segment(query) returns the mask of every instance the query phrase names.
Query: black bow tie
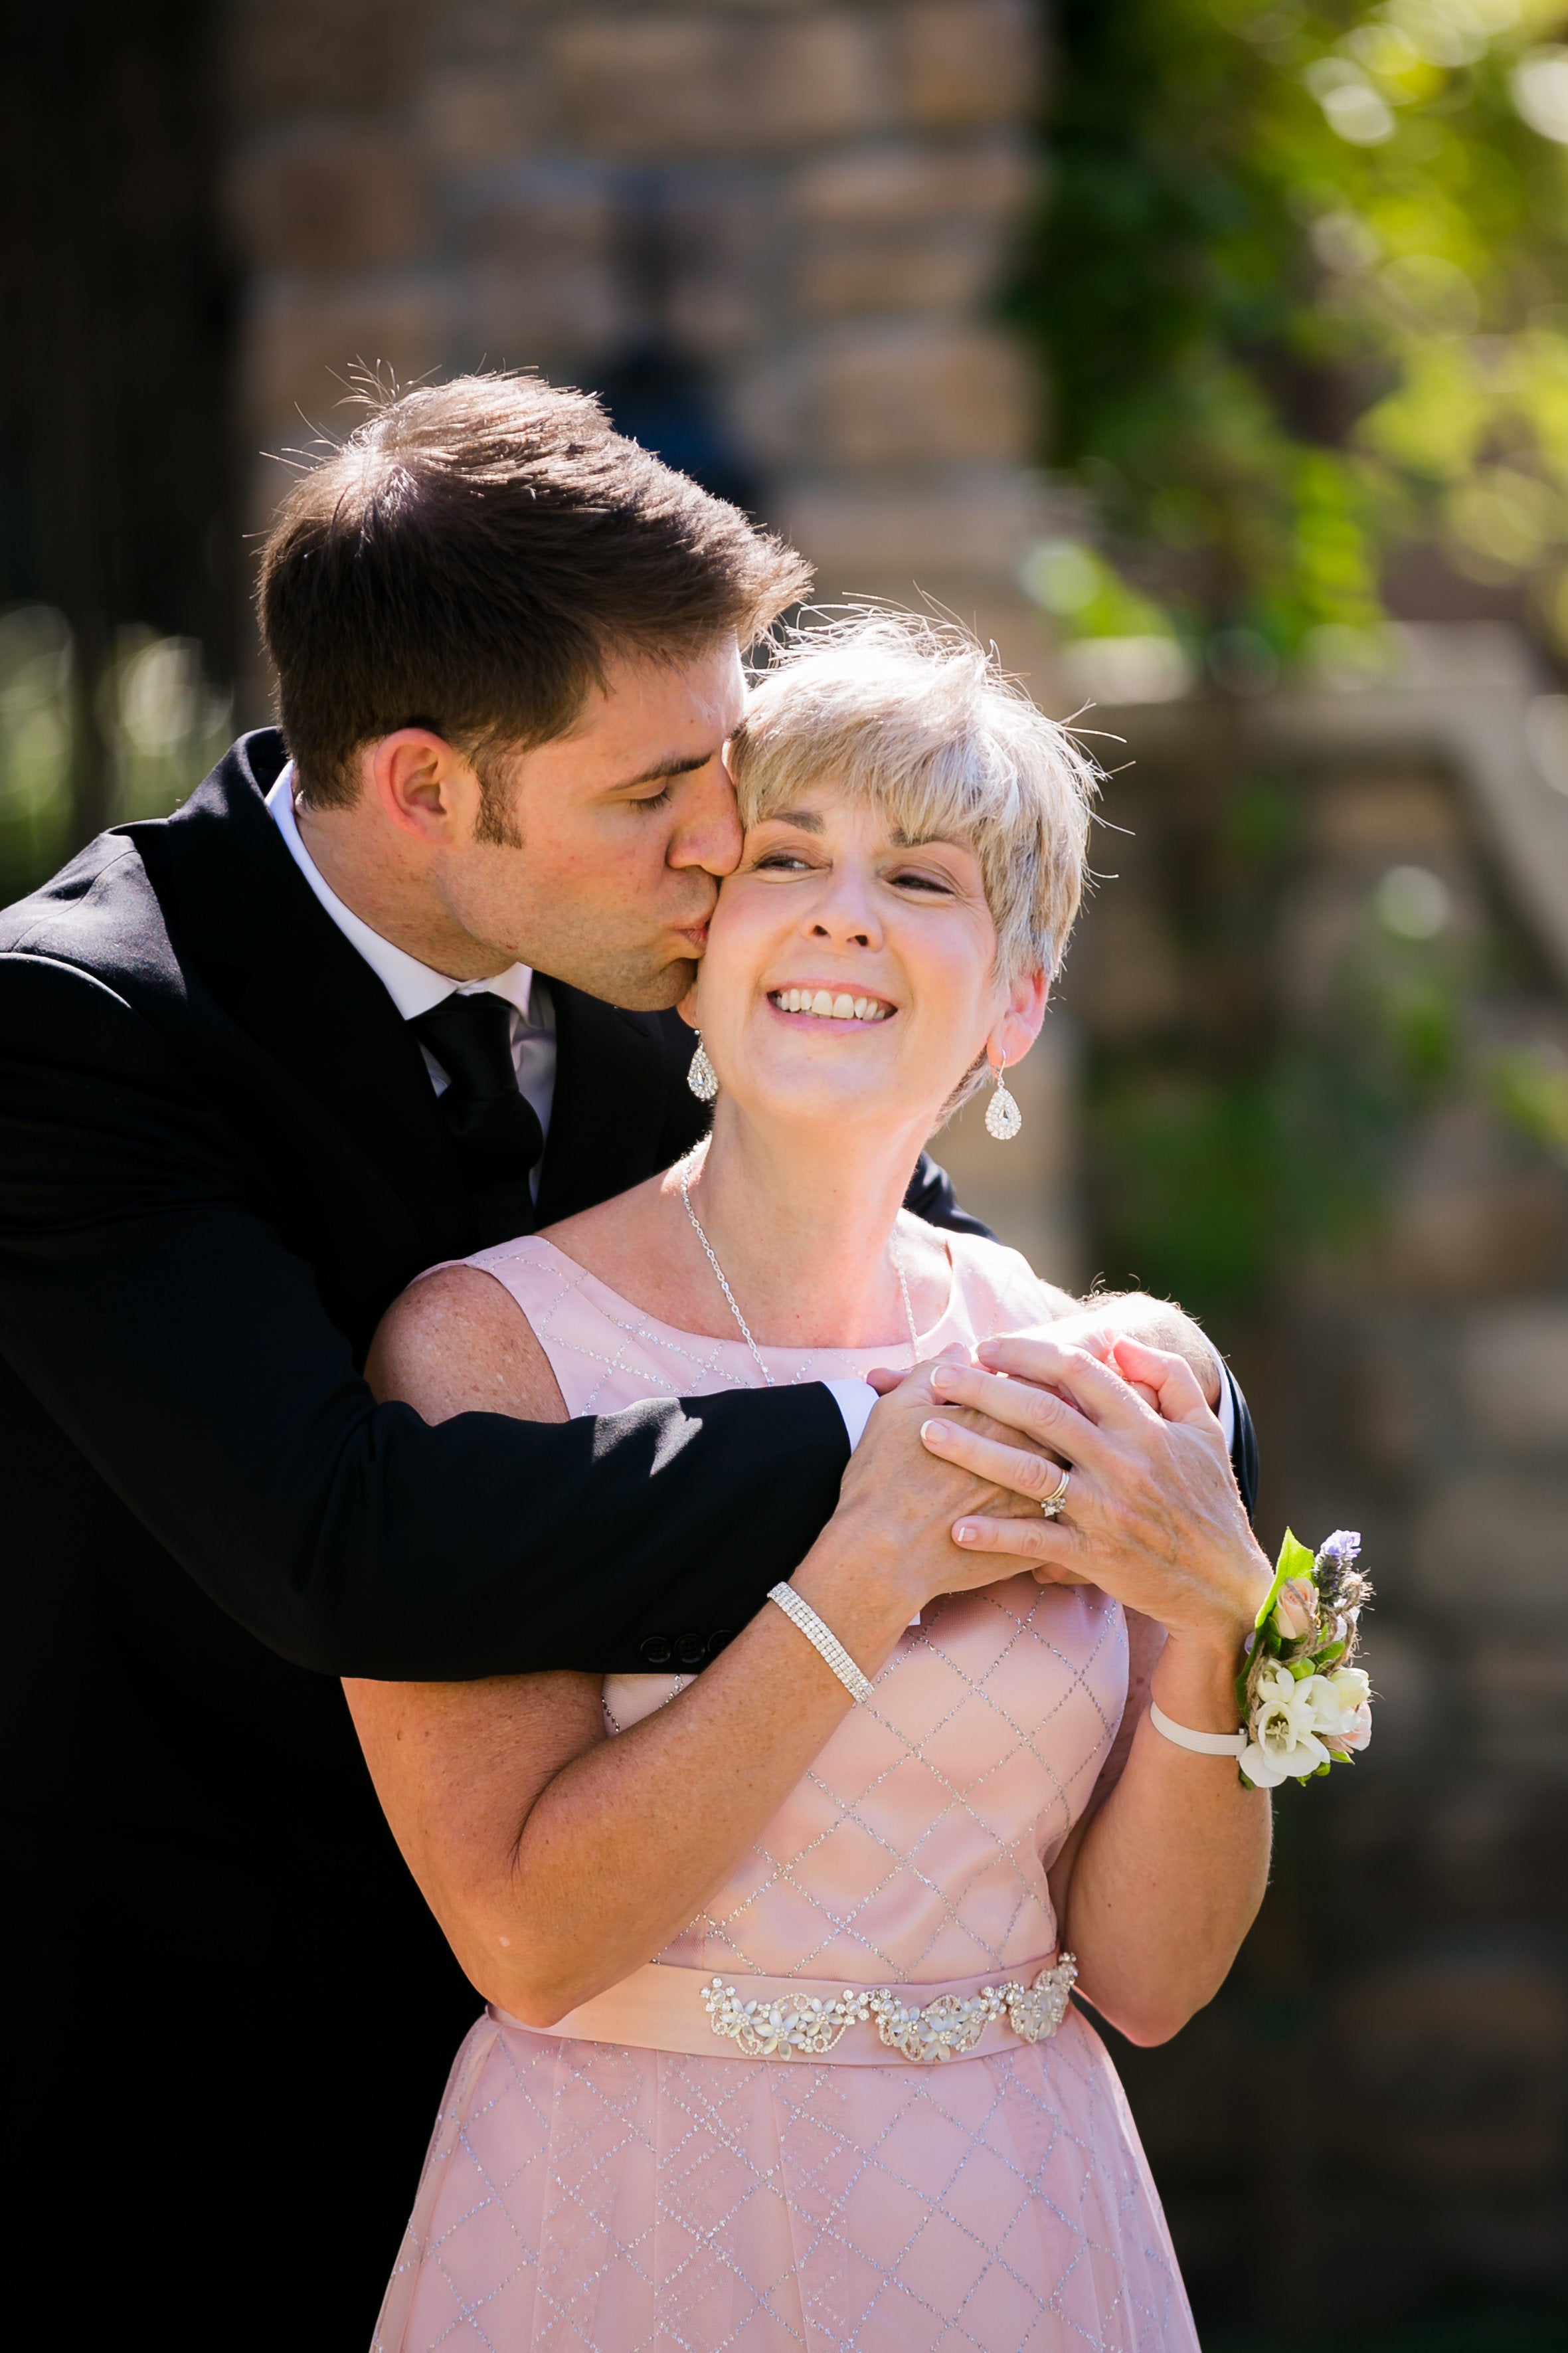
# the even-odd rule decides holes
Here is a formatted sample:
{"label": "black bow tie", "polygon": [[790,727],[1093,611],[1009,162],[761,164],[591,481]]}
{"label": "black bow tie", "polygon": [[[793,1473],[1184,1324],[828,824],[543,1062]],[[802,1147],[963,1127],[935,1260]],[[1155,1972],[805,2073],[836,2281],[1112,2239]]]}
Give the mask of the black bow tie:
{"label": "black bow tie", "polygon": [[[455,994],[407,1024],[447,1076],[450,1084],[440,1098],[440,1109],[466,1176],[477,1195],[522,1187],[522,1202],[527,1202],[527,1176],[542,1154],[544,1140],[539,1117],[519,1089],[510,1038],[511,1008],[505,1000],[489,991],[469,995]],[[527,1222],[525,1213],[510,1228],[511,1232]]]}

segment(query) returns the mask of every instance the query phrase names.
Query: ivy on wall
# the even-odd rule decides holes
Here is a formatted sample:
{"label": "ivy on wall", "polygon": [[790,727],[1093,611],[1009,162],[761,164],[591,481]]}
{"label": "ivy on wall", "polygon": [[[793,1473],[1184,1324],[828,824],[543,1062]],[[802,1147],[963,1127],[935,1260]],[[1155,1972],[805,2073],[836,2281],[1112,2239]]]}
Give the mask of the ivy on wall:
{"label": "ivy on wall", "polygon": [[[1384,562],[1402,543],[1434,540],[1457,570],[1491,586],[1521,586],[1543,637],[1568,649],[1568,10],[1560,0],[1386,0],[1376,7],[1288,0],[1054,0],[1048,181],[1012,312],[1042,349],[1051,396],[1042,447],[1048,464],[1085,488],[1115,565],[1228,684],[1302,656],[1331,669],[1376,668]],[[1059,563],[1038,573],[1038,591],[1070,629],[1115,633],[1100,583]]]}
{"label": "ivy on wall", "polygon": [[[1392,563],[1421,552],[1484,593],[1504,590],[1545,648],[1568,656],[1568,7],[1560,0],[1052,0],[1053,69],[1043,195],[1010,308],[1044,360],[1043,460],[1078,496],[1086,524],[1034,550],[1025,583],[1068,638],[1159,654],[1211,691],[1185,771],[1163,776],[1144,760],[1142,828],[1158,841],[1158,923],[1179,979],[1173,1011],[1135,1033],[1098,1033],[1086,990],[1086,1095],[1097,1262],[1225,1316],[1265,1299],[1283,1271],[1372,1246],[1402,1151],[1441,1104],[1472,1101],[1531,1149],[1568,1160],[1568,1071],[1546,1049],[1489,1046],[1488,1007],[1510,988],[1504,940],[1462,941],[1434,876],[1368,874],[1358,929],[1310,1022],[1284,1008],[1277,921],[1307,850],[1300,780],[1258,775],[1226,712],[1291,670],[1342,687],[1373,680],[1391,656],[1384,592]],[[1114,702],[1118,670],[1101,664],[1087,691]]]}

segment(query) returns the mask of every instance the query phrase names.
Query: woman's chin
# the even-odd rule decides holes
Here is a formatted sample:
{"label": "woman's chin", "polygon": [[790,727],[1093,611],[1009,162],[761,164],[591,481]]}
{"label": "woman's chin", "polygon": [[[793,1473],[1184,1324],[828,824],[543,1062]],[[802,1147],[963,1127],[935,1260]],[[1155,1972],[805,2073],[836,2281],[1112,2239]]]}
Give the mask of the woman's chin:
{"label": "woman's chin", "polygon": [[929,1104],[912,1102],[904,1090],[864,1083],[866,1074],[825,1083],[819,1073],[807,1082],[773,1082],[752,1070],[742,1089],[730,1091],[732,1104],[756,1124],[839,1139],[851,1131],[884,1132],[892,1142],[926,1117]]}

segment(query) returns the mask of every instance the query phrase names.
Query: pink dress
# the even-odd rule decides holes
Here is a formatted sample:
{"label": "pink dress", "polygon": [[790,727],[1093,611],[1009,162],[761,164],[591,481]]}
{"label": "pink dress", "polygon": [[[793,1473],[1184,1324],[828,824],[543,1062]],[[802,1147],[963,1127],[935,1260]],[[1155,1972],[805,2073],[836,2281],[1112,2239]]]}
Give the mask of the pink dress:
{"label": "pink dress", "polygon": [[[784,2348],[946,2353],[1196,2353],[1197,2342],[1157,2197],[1120,2084],[1098,2036],[1075,2007],[1050,2037],[1030,2042],[993,2019],[967,2054],[926,2064],[891,2052],[871,2023],[855,2023],[826,2055],[750,2056],[718,2032],[701,1997],[714,1983],[767,2005],[888,1986],[907,2004],[1035,1978],[1058,1950],[1046,1871],[1089,1800],[1117,1732],[1127,1693],[1127,1633],[1121,1609],[1095,1588],[1041,1589],[1023,1576],[928,1608],[710,1906],[647,1968],[543,2033],[488,2011],[458,2052],[375,2339],[376,2353],[784,2353]],[[543,1240],[524,1238],[473,1259],[510,1290],[540,1336],[574,1415],[759,1382],[745,1344],[679,1333],[647,1317]],[[951,1300],[921,1354],[1049,1318],[1049,1301],[1023,1260],[1001,1246],[952,1234]],[[776,1383],[846,1376],[904,1357],[887,1345],[864,1350],[763,1350]],[[612,1735],[674,1696],[682,1677],[608,1676],[604,1708]]]}

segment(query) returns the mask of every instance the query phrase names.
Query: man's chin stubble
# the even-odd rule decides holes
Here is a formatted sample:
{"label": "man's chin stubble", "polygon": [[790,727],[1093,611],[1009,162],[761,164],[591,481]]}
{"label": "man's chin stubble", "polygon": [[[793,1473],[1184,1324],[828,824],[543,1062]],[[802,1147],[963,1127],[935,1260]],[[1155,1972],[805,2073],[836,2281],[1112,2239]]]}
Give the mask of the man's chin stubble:
{"label": "man's chin stubble", "polygon": [[621,1009],[638,1011],[666,1010],[679,1005],[693,987],[699,965],[694,959],[681,959],[658,965],[629,957],[616,962],[584,958],[577,968],[556,972],[552,976]]}

